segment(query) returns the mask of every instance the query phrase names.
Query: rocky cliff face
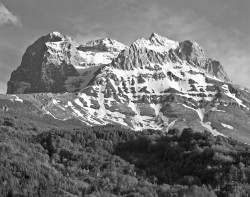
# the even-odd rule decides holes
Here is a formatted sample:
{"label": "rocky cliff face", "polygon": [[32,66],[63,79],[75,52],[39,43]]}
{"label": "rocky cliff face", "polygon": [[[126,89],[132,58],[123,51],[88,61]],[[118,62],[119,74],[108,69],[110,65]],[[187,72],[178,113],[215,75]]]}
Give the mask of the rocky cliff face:
{"label": "rocky cliff face", "polygon": [[24,55],[21,65],[12,75],[8,85],[8,94],[45,92],[60,93],[65,94],[36,94],[35,100],[28,95],[17,95],[18,99],[11,99],[15,102],[27,100],[33,103],[41,103],[37,106],[43,106],[38,109],[40,114],[47,114],[59,120],[77,119],[88,125],[120,124],[135,130],[150,129],[159,129],[166,132],[171,128],[182,128],[190,127],[198,131],[210,130],[214,135],[227,135],[246,142],[246,137],[250,137],[249,129],[250,125],[250,95],[249,91],[232,84],[224,68],[219,62],[206,57],[204,51],[197,43],[190,41],[176,42],[154,33],[147,39],[142,38],[137,40],[127,47],[118,42],[108,38],[90,42],[84,45],[79,45],[72,39],[57,33],[53,33],[41,38],[28,48]]}
{"label": "rocky cliff face", "polygon": [[210,59],[212,58],[207,59],[205,55],[204,51],[197,43],[190,41],[184,41],[183,43],[182,41],[176,51],[178,55],[182,60],[186,60],[189,64],[196,66],[205,70],[206,74],[216,77],[216,78],[226,82],[230,82],[230,80],[226,72],[220,62]]}
{"label": "rocky cliff face", "polygon": [[84,76],[88,74],[92,74],[97,70],[98,66],[100,67],[111,62],[125,46],[111,39],[104,39],[91,42],[84,45],[80,45],[74,40],[68,36],[64,36],[57,32],[53,32],[38,39],[35,43],[28,47],[28,48],[23,56],[21,64],[11,75],[8,85],[7,94],[14,94],[48,92],[57,93],[68,92],[72,92],[87,85],[88,81]]}

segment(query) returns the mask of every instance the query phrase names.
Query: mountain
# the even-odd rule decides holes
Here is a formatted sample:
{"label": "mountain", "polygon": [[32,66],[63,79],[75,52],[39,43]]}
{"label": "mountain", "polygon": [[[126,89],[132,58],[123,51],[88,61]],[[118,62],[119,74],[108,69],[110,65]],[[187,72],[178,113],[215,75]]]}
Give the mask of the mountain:
{"label": "mountain", "polygon": [[[24,55],[23,56],[21,64],[16,71],[11,74],[11,78],[8,84],[7,94],[14,94],[49,92],[55,93],[62,92],[72,92],[80,88],[84,88],[89,82],[91,75],[104,65],[110,63],[118,54],[121,50],[125,49],[125,46],[109,38],[99,40],[82,45],[77,44],[76,41],[68,36],[64,36],[57,32],[53,32],[38,39],[35,43],[28,47]],[[82,77],[87,75],[89,77]]]}
{"label": "mountain", "polygon": [[207,57],[203,49],[197,43],[190,41],[176,42],[154,33],[147,39],[142,38],[133,42],[129,47],[109,38],[92,41],[85,44],[79,44],[68,36],[64,36],[56,31],[40,38],[26,50],[20,66],[11,75],[8,85],[7,95],[1,95],[1,103],[9,106],[10,111],[23,114],[30,114],[41,117],[50,116],[57,120],[64,121],[75,119],[90,126],[112,124],[118,124],[136,131],[147,129],[157,129],[165,132],[174,128],[178,129],[191,128],[197,131],[207,130],[216,135],[225,135],[246,143],[250,143],[250,134],[249,130],[250,124],[250,92],[246,89],[233,84],[220,62]]}

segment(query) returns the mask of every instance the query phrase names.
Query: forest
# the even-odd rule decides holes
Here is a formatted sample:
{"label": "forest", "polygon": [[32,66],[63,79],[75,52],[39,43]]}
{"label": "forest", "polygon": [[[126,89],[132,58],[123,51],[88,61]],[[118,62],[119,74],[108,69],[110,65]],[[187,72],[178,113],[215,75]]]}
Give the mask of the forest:
{"label": "forest", "polygon": [[147,130],[136,132],[120,126],[110,125],[90,127],[82,125],[72,125],[68,127],[38,122],[9,114],[0,114],[0,197],[57,197],[61,196],[72,197],[113,197],[117,196],[132,197],[222,197],[250,196],[250,146],[222,136],[214,136],[208,131],[196,132],[189,128],[183,130],[173,129],[166,133],[161,131]]}

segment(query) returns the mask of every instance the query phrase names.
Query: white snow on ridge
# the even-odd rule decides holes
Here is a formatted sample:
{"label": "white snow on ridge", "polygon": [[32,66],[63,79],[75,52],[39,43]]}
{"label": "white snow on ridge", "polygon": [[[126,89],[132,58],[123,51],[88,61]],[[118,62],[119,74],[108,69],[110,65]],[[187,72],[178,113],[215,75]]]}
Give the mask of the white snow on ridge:
{"label": "white snow on ridge", "polygon": [[[128,48],[126,46],[116,41],[109,38],[106,38],[98,40],[87,42],[84,47],[94,47],[92,48],[85,48],[86,51],[79,49],[78,48],[78,53],[79,55],[82,59],[82,64],[87,64],[93,66],[107,64],[111,63],[113,59],[117,57],[120,52],[126,48]],[[101,49],[99,50],[98,48],[100,47]],[[104,49],[105,51],[102,50]]]}
{"label": "white snow on ridge", "polygon": [[49,34],[52,36],[53,35],[60,37],[63,37],[61,33],[56,31],[53,32]]}
{"label": "white snow on ridge", "polygon": [[136,40],[133,44],[137,46],[139,48],[146,48],[150,50],[152,50],[156,52],[163,53],[163,52],[167,52],[171,49],[175,49],[179,46],[179,42],[174,41],[166,39],[161,42],[163,43],[155,43],[153,40],[153,42],[150,40],[146,40],[145,38],[141,38],[141,39]]}
{"label": "white snow on ridge", "polygon": [[48,48],[58,50],[56,51],[61,51],[62,50],[61,45],[64,41],[61,41],[57,42],[49,42],[45,43]]}
{"label": "white snow on ridge", "polygon": [[109,49],[115,49],[119,51],[121,51],[127,48],[128,47],[123,44],[117,41],[110,38],[102,38],[104,39],[100,39],[92,41],[86,43],[85,46],[91,46],[91,47],[95,46],[102,45]]}

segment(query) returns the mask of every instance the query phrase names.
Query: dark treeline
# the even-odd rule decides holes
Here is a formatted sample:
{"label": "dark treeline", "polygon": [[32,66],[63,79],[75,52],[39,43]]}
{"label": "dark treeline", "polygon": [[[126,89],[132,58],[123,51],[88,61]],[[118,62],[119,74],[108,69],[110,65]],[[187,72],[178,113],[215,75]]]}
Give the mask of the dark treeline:
{"label": "dark treeline", "polygon": [[41,129],[34,123],[15,121],[10,117],[6,118],[1,117],[0,124],[0,197],[29,197],[50,197],[63,196],[74,197],[78,196],[101,197],[117,196],[136,197],[165,197],[178,196],[183,197],[246,196],[250,196],[250,147],[234,140],[220,136],[214,136],[208,132],[195,132],[191,129],[177,130],[172,130],[167,134],[157,131],[148,130],[141,132],[136,132],[118,126],[108,125],[104,126],[71,128],[63,129],[59,127],[47,130]]}

